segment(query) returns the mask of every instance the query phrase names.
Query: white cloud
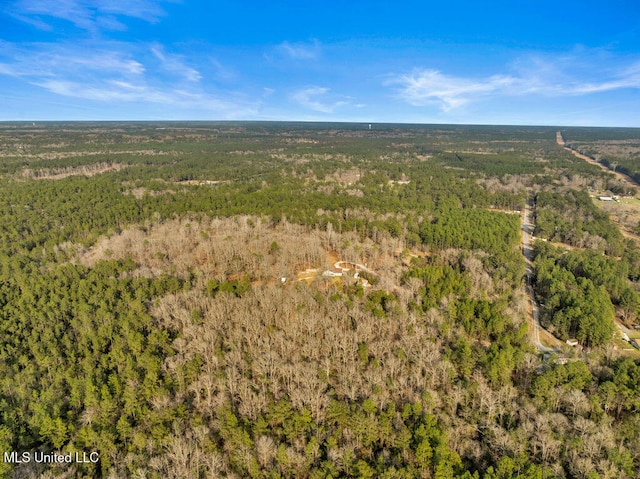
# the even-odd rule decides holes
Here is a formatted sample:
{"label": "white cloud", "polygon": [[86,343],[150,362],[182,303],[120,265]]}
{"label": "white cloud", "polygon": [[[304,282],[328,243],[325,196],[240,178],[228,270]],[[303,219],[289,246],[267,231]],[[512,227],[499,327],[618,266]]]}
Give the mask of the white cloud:
{"label": "white cloud", "polygon": [[258,104],[225,94],[225,99],[210,93],[155,87],[142,83],[132,83],[121,81],[107,81],[100,83],[88,84],[74,81],[50,79],[32,83],[58,95],[67,97],[100,102],[140,103],[164,105],[177,109],[188,109],[203,112],[208,112],[217,117],[235,118],[255,115],[258,110]]}
{"label": "white cloud", "polygon": [[81,48],[73,46],[38,44],[23,45],[19,46],[3,43],[0,58],[6,60],[0,64],[0,74],[27,77],[66,75],[64,76],[76,75],[89,76],[93,74],[127,76],[135,76],[142,75],[145,71],[145,66],[127,53],[111,49]]}
{"label": "white cloud", "polygon": [[215,58],[210,57],[208,61],[211,66],[213,66],[214,70],[213,78],[214,78],[220,81],[227,82],[235,80],[238,76],[237,72],[233,69],[229,67],[224,65]]}
{"label": "white cloud", "polygon": [[562,58],[555,62],[543,60],[539,58],[531,58],[526,61],[518,62],[516,72],[508,74],[498,74],[483,78],[448,75],[437,70],[427,69],[416,69],[410,73],[389,75],[383,84],[396,86],[399,97],[413,106],[422,106],[435,105],[445,112],[461,107],[471,102],[494,96],[516,96],[533,95],[556,96],[578,96],[629,88],[640,89],[640,61],[624,68],[596,69],[601,78],[593,79],[595,69],[584,71],[576,66],[572,67],[570,58]]}
{"label": "white cloud", "polygon": [[317,59],[320,55],[321,50],[319,42],[315,41],[312,43],[291,43],[286,41],[278,45],[278,50],[286,55],[286,56],[296,60],[310,60]]}
{"label": "white cloud", "polygon": [[164,52],[164,48],[159,45],[154,45],[151,49],[151,51],[156,58],[161,61],[161,66],[167,71],[178,75],[190,82],[194,82],[195,83],[200,81],[202,77],[200,73],[195,69],[186,65],[183,61],[181,56],[173,54],[168,54]]}
{"label": "white cloud", "polygon": [[49,64],[53,67],[64,65],[69,69],[74,69],[88,71],[106,72],[119,73],[123,75],[142,75],[145,71],[144,65],[122,53],[107,50],[107,51],[99,51],[89,55],[80,57],[71,53],[56,55]]}
{"label": "white cloud", "polygon": [[487,79],[477,80],[445,75],[436,70],[417,70],[409,74],[400,75],[390,79],[387,84],[400,84],[399,93],[401,98],[415,106],[423,106],[431,104],[435,104],[445,111],[462,106],[473,98],[507,88],[515,82],[513,78],[505,76],[494,76]]}
{"label": "white cloud", "polygon": [[5,75],[12,76],[16,76],[16,73],[14,68],[10,65],[4,64],[5,63],[0,63],[0,74]]}
{"label": "white cloud", "polygon": [[614,76],[613,78],[597,82],[587,82],[573,85],[572,88],[568,89],[568,93],[577,95],[595,93],[627,88],[640,89],[640,62],[637,62]]}
{"label": "white cloud", "polygon": [[[295,92],[292,96],[292,99],[304,107],[323,113],[333,113],[335,109],[349,103],[348,101],[336,99],[334,95],[330,95],[330,90],[324,87],[312,86]],[[332,99],[327,99],[327,95],[333,97]]]}
{"label": "white cloud", "polygon": [[[117,104],[140,103],[170,106],[172,111],[192,110],[212,117],[232,119],[255,114],[261,102],[250,100],[234,91],[207,88],[200,82],[201,76],[198,71],[185,65],[181,56],[166,53],[161,45],[135,45],[111,42],[103,45],[101,49],[92,48],[94,44],[66,45],[34,44],[22,45],[0,42],[0,75],[12,76],[62,97]],[[185,80],[176,82],[176,75]]]}
{"label": "white cloud", "polygon": [[118,20],[117,16],[141,19],[151,23],[156,22],[165,14],[160,5],[164,0],[58,0],[54,1],[48,0],[16,0],[7,10],[15,18],[43,30],[51,30],[52,28],[46,21],[46,17],[61,19],[71,22],[78,28],[91,31],[104,30],[122,30],[126,29],[125,25]]}

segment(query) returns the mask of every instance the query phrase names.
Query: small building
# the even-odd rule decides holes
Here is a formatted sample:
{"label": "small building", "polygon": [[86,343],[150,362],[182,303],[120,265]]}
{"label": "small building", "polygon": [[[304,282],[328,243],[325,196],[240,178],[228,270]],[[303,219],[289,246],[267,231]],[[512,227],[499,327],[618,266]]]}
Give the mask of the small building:
{"label": "small building", "polygon": [[566,342],[566,344],[572,347],[574,347],[578,346],[579,343],[577,339],[568,339]]}
{"label": "small building", "polygon": [[614,199],[613,197],[609,196],[597,196],[598,200],[603,201],[613,201]]}

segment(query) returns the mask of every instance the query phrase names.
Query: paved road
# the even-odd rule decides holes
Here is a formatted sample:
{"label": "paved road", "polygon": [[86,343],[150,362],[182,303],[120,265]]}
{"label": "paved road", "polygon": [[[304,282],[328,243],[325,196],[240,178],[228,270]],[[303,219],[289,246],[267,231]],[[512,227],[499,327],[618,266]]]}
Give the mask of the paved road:
{"label": "paved road", "polygon": [[561,132],[557,132],[556,137],[557,143],[575,156],[593,165],[598,167],[607,173],[615,175],[618,179],[626,183],[629,188],[637,188],[640,184],[634,180],[634,179],[627,175],[611,169],[589,156],[582,154],[575,150],[567,146],[563,136]]}

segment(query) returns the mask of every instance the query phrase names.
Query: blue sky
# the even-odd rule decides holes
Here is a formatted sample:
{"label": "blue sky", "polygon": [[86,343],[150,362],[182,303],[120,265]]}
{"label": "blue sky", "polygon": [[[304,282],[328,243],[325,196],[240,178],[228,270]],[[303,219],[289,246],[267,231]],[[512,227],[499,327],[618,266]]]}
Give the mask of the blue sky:
{"label": "blue sky", "polygon": [[351,2],[188,0],[5,0],[0,7],[0,120],[286,120],[378,122],[640,126],[640,3],[635,0],[584,1],[411,1],[355,0]]}

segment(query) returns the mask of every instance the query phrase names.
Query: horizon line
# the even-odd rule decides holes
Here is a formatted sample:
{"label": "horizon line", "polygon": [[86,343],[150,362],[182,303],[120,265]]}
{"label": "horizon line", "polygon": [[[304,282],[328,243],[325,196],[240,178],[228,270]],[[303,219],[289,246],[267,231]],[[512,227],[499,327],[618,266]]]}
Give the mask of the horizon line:
{"label": "horizon line", "polygon": [[392,122],[334,120],[209,120],[196,119],[192,120],[140,119],[133,120],[127,119],[112,119],[52,120],[0,120],[0,125],[38,126],[35,124],[86,124],[97,123],[101,124],[128,123],[132,124],[141,123],[186,124],[186,123],[215,124],[294,124],[327,125],[342,124],[347,125],[379,126],[388,127],[393,125],[423,127],[512,127],[535,128],[591,128],[614,129],[640,129],[640,126],[617,126],[585,125],[539,124],[507,123],[437,123],[427,122],[423,123],[396,121]]}

